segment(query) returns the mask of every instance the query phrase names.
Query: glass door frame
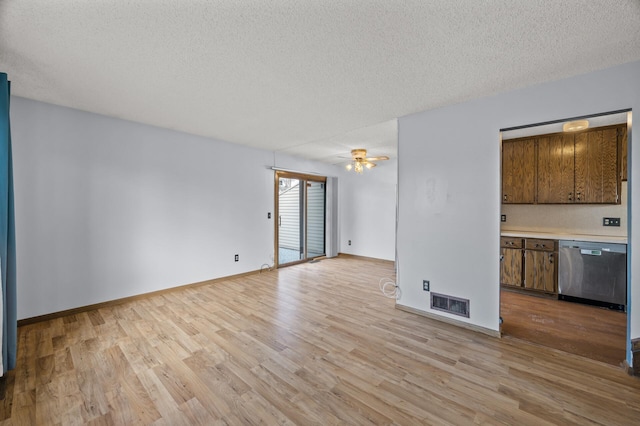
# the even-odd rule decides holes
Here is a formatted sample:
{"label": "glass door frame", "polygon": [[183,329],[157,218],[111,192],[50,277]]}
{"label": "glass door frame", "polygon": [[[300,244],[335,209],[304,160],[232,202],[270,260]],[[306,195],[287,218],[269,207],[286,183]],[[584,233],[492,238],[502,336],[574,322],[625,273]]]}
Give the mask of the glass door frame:
{"label": "glass door frame", "polygon": [[[326,176],[314,175],[292,172],[276,170],[274,174],[274,202],[275,206],[274,229],[274,268],[278,268],[282,266],[288,266],[307,262],[314,259],[308,258],[307,235],[308,237],[307,222],[307,210],[308,206],[307,193],[307,181],[324,183],[324,238],[325,242],[324,247],[324,255],[326,255],[326,184],[327,180]],[[299,260],[280,265],[279,254],[279,225],[280,221],[279,196],[279,183],[281,178],[296,179],[300,181],[300,187],[303,194],[304,205],[302,209],[300,219],[303,226],[303,258]],[[315,256],[315,258],[323,256]]]}

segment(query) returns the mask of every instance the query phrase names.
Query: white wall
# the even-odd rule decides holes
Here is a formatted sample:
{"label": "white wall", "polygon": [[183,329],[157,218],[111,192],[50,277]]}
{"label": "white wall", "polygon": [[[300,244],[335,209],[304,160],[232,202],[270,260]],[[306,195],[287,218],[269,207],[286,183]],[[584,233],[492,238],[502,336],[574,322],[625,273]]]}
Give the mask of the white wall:
{"label": "white wall", "polygon": [[[376,167],[370,170],[364,170],[362,175],[351,172],[343,171],[340,175],[341,182],[340,191],[340,252],[350,254],[389,260],[395,260],[396,189],[397,179],[397,159],[378,162]],[[347,244],[350,239],[352,243],[351,247]]]}
{"label": "white wall", "polygon": [[[274,222],[266,214],[274,211],[274,172],[267,168],[275,165],[324,173],[335,172],[333,167],[214,140],[24,99],[12,96],[11,110],[15,184],[19,319],[259,269],[264,262],[271,264],[274,247]],[[234,262],[234,254],[239,254],[240,262]]]}
{"label": "white wall", "polygon": [[[505,128],[628,108],[640,111],[640,61],[568,79],[539,85],[445,108],[418,113],[399,119],[399,211],[398,252],[399,284],[403,294],[399,304],[430,312],[428,294],[422,290],[422,279],[431,279],[432,291],[470,299],[471,323],[493,330],[499,330],[499,291],[500,169],[499,130]],[[640,256],[632,257],[632,284],[630,323],[631,338],[640,337]],[[640,148],[630,151],[631,207],[640,205]],[[640,245],[640,206],[630,217],[631,246]]]}

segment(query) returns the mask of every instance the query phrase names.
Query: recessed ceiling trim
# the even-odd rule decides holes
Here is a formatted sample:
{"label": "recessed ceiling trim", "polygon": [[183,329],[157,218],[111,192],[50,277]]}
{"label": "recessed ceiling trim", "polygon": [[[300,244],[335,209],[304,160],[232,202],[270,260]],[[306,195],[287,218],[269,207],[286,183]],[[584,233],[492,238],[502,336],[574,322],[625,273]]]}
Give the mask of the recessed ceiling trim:
{"label": "recessed ceiling trim", "polygon": [[532,124],[503,128],[500,129],[500,132],[504,132],[542,126],[556,124],[564,123],[565,122],[604,116],[617,114],[624,113],[632,111],[631,107],[626,109],[616,110],[608,112],[578,116],[562,119],[536,123]]}
{"label": "recessed ceiling trim", "polygon": [[276,167],[269,167],[271,170],[278,171],[293,173],[311,175],[316,175],[320,176],[322,174],[315,172],[305,171],[301,171],[292,169]]}

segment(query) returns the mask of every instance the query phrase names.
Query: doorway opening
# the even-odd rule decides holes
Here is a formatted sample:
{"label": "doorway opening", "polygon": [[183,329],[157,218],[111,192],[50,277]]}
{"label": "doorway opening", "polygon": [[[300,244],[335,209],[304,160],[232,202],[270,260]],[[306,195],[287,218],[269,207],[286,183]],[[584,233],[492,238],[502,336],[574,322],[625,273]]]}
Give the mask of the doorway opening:
{"label": "doorway opening", "polygon": [[[621,246],[629,254],[630,228],[630,193],[627,183],[631,168],[626,165],[631,141],[631,110],[625,110],[502,130],[500,134],[501,158],[500,313],[502,335],[554,348],[617,366],[629,360],[630,256],[616,266],[627,270],[619,271],[608,270],[594,282],[594,266],[606,263],[604,258],[615,257],[609,246]],[[563,123],[589,120],[588,128],[569,133],[563,129]],[[577,252],[585,258],[568,262],[567,251]],[[582,248],[591,243],[602,245],[600,249],[587,250]]]}
{"label": "doorway opening", "polygon": [[275,229],[275,263],[277,267],[305,262],[326,255],[325,239],[326,231],[326,177],[300,174],[290,172],[276,171],[275,176],[275,197],[276,203],[275,210],[276,214]]}

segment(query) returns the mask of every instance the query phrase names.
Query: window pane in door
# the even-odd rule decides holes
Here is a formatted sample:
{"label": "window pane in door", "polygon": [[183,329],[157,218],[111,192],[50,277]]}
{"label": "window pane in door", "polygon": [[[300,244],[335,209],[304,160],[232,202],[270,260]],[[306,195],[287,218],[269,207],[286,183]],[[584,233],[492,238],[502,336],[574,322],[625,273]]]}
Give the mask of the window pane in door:
{"label": "window pane in door", "polygon": [[307,184],[307,258],[314,258],[325,254],[325,182],[319,182],[309,181]]}
{"label": "window pane in door", "polygon": [[301,217],[303,191],[301,191],[301,180],[297,179],[279,177],[279,206],[278,229],[278,261],[279,265],[298,261],[303,259],[304,254],[301,227],[302,222]]}

